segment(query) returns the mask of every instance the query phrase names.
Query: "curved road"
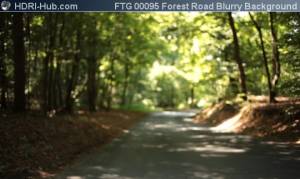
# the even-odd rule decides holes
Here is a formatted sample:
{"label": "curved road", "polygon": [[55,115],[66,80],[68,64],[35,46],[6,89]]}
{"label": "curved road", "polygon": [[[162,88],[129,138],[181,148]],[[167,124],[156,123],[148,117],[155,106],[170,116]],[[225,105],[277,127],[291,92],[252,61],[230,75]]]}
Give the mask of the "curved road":
{"label": "curved road", "polygon": [[255,140],[248,136],[225,133],[216,133],[211,131],[209,127],[201,126],[194,124],[190,118],[194,114],[190,112],[159,112],[151,115],[132,128],[130,132],[102,148],[100,151],[83,156],[73,165],[65,169],[62,173],[58,174],[55,178],[60,179],[150,179],[191,179],[195,178],[212,179],[289,179],[300,178],[300,146],[281,143],[275,143],[259,140]]}

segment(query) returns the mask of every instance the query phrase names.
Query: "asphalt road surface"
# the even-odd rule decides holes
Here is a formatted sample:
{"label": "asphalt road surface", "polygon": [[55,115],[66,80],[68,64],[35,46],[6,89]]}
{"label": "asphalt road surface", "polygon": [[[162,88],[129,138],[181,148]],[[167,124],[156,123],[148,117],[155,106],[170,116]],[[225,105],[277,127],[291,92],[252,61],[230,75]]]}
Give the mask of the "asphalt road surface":
{"label": "asphalt road surface", "polygon": [[209,127],[194,124],[190,118],[194,114],[191,112],[158,112],[151,115],[143,120],[135,126],[126,134],[107,145],[99,150],[83,156],[73,165],[68,167],[63,171],[54,177],[58,179],[142,179],[191,179],[195,178],[212,179],[287,179],[300,178],[300,146],[254,139],[249,136],[239,135],[227,133],[218,133],[211,131]]}

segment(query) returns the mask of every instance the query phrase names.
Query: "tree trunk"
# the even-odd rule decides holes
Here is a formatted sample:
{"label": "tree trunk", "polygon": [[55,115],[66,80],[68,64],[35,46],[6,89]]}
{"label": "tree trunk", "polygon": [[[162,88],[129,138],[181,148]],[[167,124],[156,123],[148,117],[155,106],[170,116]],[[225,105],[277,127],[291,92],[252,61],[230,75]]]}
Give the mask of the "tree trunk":
{"label": "tree trunk", "polygon": [[51,31],[49,51],[50,55],[49,56],[49,66],[50,64],[49,73],[49,89],[48,94],[49,106],[49,110],[51,110],[55,109],[55,69],[54,62],[55,54],[56,42],[57,30],[58,14],[55,14],[55,18],[51,22]]}
{"label": "tree trunk", "polygon": [[125,63],[124,70],[124,76],[123,87],[122,94],[121,105],[126,105],[127,103],[127,92],[129,80],[129,62],[126,61]]}
{"label": "tree trunk", "polygon": [[270,74],[269,70],[267,57],[264,45],[263,36],[262,32],[261,27],[258,23],[254,18],[250,12],[249,11],[249,15],[255,27],[258,32],[260,41],[261,51],[262,49],[263,61],[264,65],[267,79],[268,84],[269,98],[269,102],[271,102],[273,101],[272,96],[273,98],[272,93],[272,87]]}
{"label": "tree trunk", "polygon": [[26,105],[25,87],[26,79],[25,67],[26,59],[25,55],[24,38],[24,34],[23,27],[24,29],[23,14],[21,13],[15,13],[13,16],[13,28],[12,32],[13,38],[13,44],[14,52],[13,56],[14,62],[14,110],[17,112],[21,112],[25,111]]}
{"label": "tree trunk", "polygon": [[81,29],[79,29],[77,30],[76,45],[76,50],[72,67],[71,76],[69,77],[66,94],[65,106],[65,110],[68,112],[72,112],[73,110],[74,98],[72,92],[73,94],[75,87],[76,89],[78,75],[80,58],[81,39]]}
{"label": "tree trunk", "polygon": [[97,88],[96,77],[97,64],[96,59],[97,61],[96,57],[89,57],[88,60],[88,87],[87,85],[88,91],[88,97],[89,111],[93,112],[96,111],[97,92],[96,86]]}
{"label": "tree trunk", "polygon": [[236,63],[237,63],[240,75],[240,79],[241,91],[243,94],[242,98],[246,101],[247,99],[247,92],[246,81],[246,77],[244,69],[242,60],[240,56],[240,52],[239,43],[237,35],[237,32],[235,28],[234,21],[233,17],[231,12],[228,12],[228,14],[229,24],[233,35],[234,51],[234,56]]}
{"label": "tree trunk", "polygon": [[195,99],[194,94],[194,85],[192,85],[190,89],[190,94],[191,100],[190,107],[194,107],[194,97]]}
{"label": "tree trunk", "polygon": [[49,57],[48,55],[44,58],[43,63],[43,76],[42,81],[43,85],[42,100],[42,107],[45,114],[47,113],[48,109],[48,79],[49,63]]}
{"label": "tree trunk", "polygon": [[276,100],[275,98],[277,94],[277,85],[280,78],[281,71],[280,58],[280,54],[278,48],[278,42],[276,30],[274,26],[274,19],[276,19],[276,14],[275,12],[271,12],[269,13],[270,19],[270,25],[272,37],[272,67],[273,71],[272,80],[272,89],[271,96],[272,102],[276,102]]}
{"label": "tree trunk", "polygon": [[[30,26],[32,19],[33,15],[28,13],[24,15],[25,27],[25,32],[24,37],[26,44],[25,48],[26,50],[26,54],[25,54],[27,61],[25,72],[27,74],[26,79],[26,84],[29,88],[31,85],[31,77],[30,79],[31,71],[31,65],[32,47],[31,49],[32,44],[31,35],[31,30]],[[32,95],[32,92],[30,91],[28,91],[27,96],[26,103],[27,101],[26,105],[30,110],[30,103]]]}
{"label": "tree trunk", "polygon": [[114,71],[115,59],[115,55],[113,55],[112,58],[110,66],[110,70],[108,78],[109,83],[108,81],[107,94],[107,110],[110,110],[112,106],[112,97],[113,93],[114,77]]}
{"label": "tree trunk", "polygon": [[53,75],[54,61],[53,63],[54,57],[54,50],[55,46],[56,34],[57,18],[53,19],[53,14],[49,14],[49,18],[47,19],[49,24],[48,23],[49,32],[48,30],[49,43],[47,48],[47,52],[46,56],[44,60],[44,65],[43,74],[44,72],[43,79],[43,109],[46,114],[48,111],[53,109]]}
{"label": "tree trunk", "polygon": [[6,37],[6,32],[5,34],[6,28],[6,15],[5,13],[1,13],[0,16],[0,54],[0,87],[1,92],[0,101],[0,109],[6,109],[7,105],[6,98],[7,89],[7,85],[6,80],[7,82],[6,75],[5,61],[6,53],[5,45]]}
{"label": "tree trunk", "polygon": [[[63,54],[65,54],[61,51],[60,53],[59,51],[59,55],[56,61],[55,78],[54,82],[55,88],[54,86],[55,91],[54,92],[55,96],[54,98],[56,102],[56,106],[55,107],[56,109],[59,108],[61,109],[64,106],[63,101],[64,103],[63,98],[62,86],[61,75],[61,61],[64,57]],[[64,46],[64,40],[65,22],[65,14],[61,14],[61,26],[59,32],[58,46]]]}
{"label": "tree trunk", "polygon": [[53,51],[51,50],[53,52],[49,52],[51,53],[49,57],[49,75],[48,73],[49,77],[48,90],[48,111],[49,111],[53,110],[54,106],[53,95],[54,79],[53,81],[54,77],[53,79],[54,73],[54,55]]}

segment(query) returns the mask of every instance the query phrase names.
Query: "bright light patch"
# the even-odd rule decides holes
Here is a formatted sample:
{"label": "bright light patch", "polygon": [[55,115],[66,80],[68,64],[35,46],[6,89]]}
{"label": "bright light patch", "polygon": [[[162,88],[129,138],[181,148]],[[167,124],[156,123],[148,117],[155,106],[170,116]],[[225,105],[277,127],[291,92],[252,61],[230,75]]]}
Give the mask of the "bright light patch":
{"label": "bright light patch", "polygon": [[192,151],[199,152],[203,152],[220,153],[243,153],[247,151],[246,149],[233,148],[221,146],[209,145],[207,145],[203,147],[187,147],[174,149],[168,150],[171,152],[188,152]]}

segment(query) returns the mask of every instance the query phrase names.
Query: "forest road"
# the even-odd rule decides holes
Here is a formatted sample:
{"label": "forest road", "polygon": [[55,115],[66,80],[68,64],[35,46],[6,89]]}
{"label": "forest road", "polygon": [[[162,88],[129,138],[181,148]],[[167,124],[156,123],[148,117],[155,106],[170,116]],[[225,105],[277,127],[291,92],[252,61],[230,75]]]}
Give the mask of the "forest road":
{"label": "forest road", "polygon": [[289,179],[300,178],[300,145],[290,145],[283,143],[277,143],[254,139],[249,136],[226,133],[218,133],[211,131],[209,127],[201,126],[194,124],[190,118],[194,114],[191,112],[158,112],[150,115],[136,125],[126,134],[110,143],[99,150],[83,156],[73,165],[68,167],[63,171],[54,177],[58,179],[137,179],[188,179],[193,178],[216,179]]}

